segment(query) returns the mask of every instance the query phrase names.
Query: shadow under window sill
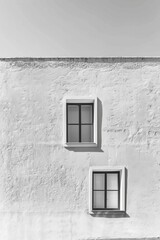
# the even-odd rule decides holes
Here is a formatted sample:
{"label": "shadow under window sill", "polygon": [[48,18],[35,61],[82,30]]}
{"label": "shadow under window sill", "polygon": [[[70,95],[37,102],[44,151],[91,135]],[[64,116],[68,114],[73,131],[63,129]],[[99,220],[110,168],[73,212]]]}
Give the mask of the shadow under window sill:
{"label": "shadow under window sill", "polygon": [[97,217],[108,218],[129,218],[129,215],[124,211],[93,211],[88,213],[93,217]]}
{"label": "shadow under window sill", "polygon": [[77,143],[79,144],[75,143],[66,143],[65,142],[64,147],[70,151],[81,152],[102,152],[104,151],[100,148],[99,144],[95,143]]}

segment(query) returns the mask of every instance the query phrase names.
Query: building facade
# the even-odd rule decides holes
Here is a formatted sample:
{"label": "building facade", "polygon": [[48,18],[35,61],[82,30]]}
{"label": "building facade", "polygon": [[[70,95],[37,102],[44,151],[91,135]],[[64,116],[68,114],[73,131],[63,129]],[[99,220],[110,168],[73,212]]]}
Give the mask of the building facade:
{"label": "building facade", "polygon": [[1,148],[0,155],[0,240],[49,240],[126,239],[136,238],[156,239],[160,238],[160,58],[75,58],[31,59],[0,59],[0,128],[1,132],[0,139]]}

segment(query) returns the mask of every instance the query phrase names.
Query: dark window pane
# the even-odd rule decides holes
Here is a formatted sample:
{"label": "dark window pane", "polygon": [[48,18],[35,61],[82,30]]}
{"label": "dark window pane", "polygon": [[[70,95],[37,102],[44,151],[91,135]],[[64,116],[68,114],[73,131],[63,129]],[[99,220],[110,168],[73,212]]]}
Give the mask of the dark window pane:
{"label": "dark window pane", "polygon": [[84,142],[93,142],[93,126],[91,125],[81,125],[81,141]]}
{"label": "dark window pane", "polygon": [[107,190],[118,190],[118,174],[116,173],[107,173]]}
{"label": "dark window pane", "polygon": [[79,125],[68,125],[68,142],[79,142]]}
{"label": "dark window pane", "polygon": [[92,105],[81,105],[81,120],[82,124],[85,123],[92,123]]}
{"label": "dark window pane", "polygon": [[103,191],[94,191],[94,204],[93,208],[104,208],[104,196],[105,192]]}
{"label": "dark window pane", "polygon": [[75,105],[68,105],[68,121],[69,125],[71,123],[77,123],[78,125],[79,121],[79,106]]}
{"label": "dark window pane", "polygon": [[94,190],[104,190],[105,188],[105,174],[101,173],[95,173],[93,174],[94,178]]}
{"label": "dark window pane", "polygon": [[107,208],[118,208],[118,191],[107,191],[107,203],[106,201]]}

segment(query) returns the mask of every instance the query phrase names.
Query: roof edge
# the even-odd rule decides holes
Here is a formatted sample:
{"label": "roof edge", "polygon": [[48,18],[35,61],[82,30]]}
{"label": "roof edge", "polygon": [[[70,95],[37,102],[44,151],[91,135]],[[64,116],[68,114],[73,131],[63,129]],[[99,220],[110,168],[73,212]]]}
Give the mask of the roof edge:
{"label": "roof edge", "polygon": [[5,62],[12,61],[69,61],[82,62],[80,61],[87,62],[109,62],[126,61],[135,61],[133,62],[139,61],[137,62],[144,61],[160,61],[160,56],[156,56],[148,57],[150,56],[138,57],[135,56],[131,57],[125,57],[127,56],[120,57],[112,56],[110,57],[10,57],[0,58],[0,61],[7,61]]}

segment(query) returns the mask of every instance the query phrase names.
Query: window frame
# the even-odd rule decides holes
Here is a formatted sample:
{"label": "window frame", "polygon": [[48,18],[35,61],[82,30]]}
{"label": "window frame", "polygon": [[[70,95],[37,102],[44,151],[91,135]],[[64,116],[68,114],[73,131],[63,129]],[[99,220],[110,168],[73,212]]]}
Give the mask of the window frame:
{"label": "window frame", "polygon": [[[93,210],[107,210],[105,211],[112,210],[120,210],[120,172],[118,171],[93,171],[92,176],[92,202]],[[117,191],[118,193],[118,208],[108,208],[107,205],[107,192],[110,191]],[[117,174],[118,176],[118,190],[108,190],[107,187],[107,174]],[[94,208],[94,192],[96,192],[97,191],[103,191],[104,193],[104,208]],[[105,184],[104,189],[105,190],[96,189],[95,191],[94,186],[94,174],[105,174],[104,183],[105,181],[104,186]]]}
{"label": "window frame", "polygon": [[[97,166],[91,166],[89,170],[89,212],[90,214],[101,213],[110,213],[115,212],[113,213],[125,212],[125,173],[125,167],[119,167]],[[93,186],[94,182],[93,181],[93,174],[96,173],[106,173],[104,174],[111,173],[115,173],[113,172],[119,173],[119,188],[118,186],[119,192],[119,196],[118,194],[119,202],[119,206],[117,209],[105,208],[94,208],[93,201],[93,196],[94,198],[93,192],[94,194]],[[106,176],[105,178],[105,185],[106,183]],[[105,199],[106,201],[106,197],[105,195]],[[106,195],[106,194],[107,193],[103,194]],[[106,191],[106,186],[105,189]],[[106,202],[105,205],[106,207]]]}
{"label": "window frame", "polygon": [[[64,105],[63,109],[64,115],[63,137],[63,145],[66,147],[97,147],[98,143],[97,134],[97,98],[91,98],[77,97],[79,98],[74,97],[72,98],[65,98],[64,101]],[[93,142],[68,142],[67,136],[68,132],[67,128],[68,124],[68,115],[67,106],[69,105],[93,105],[92,110],[93,132]]]}

